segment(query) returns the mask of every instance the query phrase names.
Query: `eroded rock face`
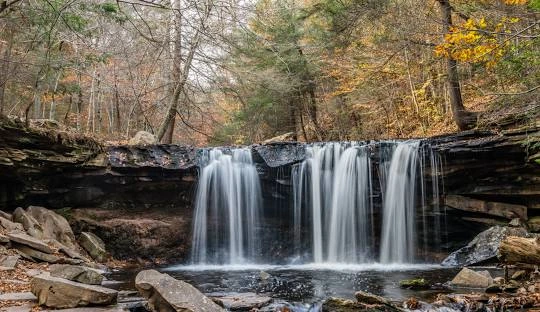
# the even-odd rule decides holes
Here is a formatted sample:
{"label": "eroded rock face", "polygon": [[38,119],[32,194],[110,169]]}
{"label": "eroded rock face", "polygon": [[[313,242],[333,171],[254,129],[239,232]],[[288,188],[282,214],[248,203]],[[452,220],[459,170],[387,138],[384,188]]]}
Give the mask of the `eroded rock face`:
{"label": "eroded rock face", "polygon": [[160,211],[147,209],[140,212],[133,212],[113,211],[105,209],[78,209],[73,212],[73,225],[77,232],[87,232],[98,233],[106,244],[106,250],[116,259],[132,259],[136,257],[149,260],[164,259],[171,261],[182,259],[187,255],[191,241],[191,211],[176,209],[164,209]]}
{"label": "eroded rock face", "polygon": [[82,232],[80,236],[80,244],[88,253],[93,259],[99,262],[103,262],[107,259],[108,255],[107,251],[106,251],[104,242],[100,238],[94,234],[89,232]]}
{"label": "eroded rock face", "polygon": [[65,264],[55,264],[49,267],[51,276],[54,277],[62,278],[81,283],[85,284],[94,285],[102,285],[103,277],[97,270],[82,266],[73,265]]}
{"label": "eroded rock face", "polygon": [[46,273],[34,276],[31,282],[31,291],[38,299],[38,304],[53,308],[72,308],[80,306],[95,305],[106,305],[115,304],[117,300],[117,291],[105,287],[83,284],[56,277],[53,277]]}
{"label": "eroded rock face", "polygon": [[155,270],[145,270],[138,273],[135,280],[135,285],[141,295],[148,299],[148,305],[151,310],[155,312],[173,311],[204,312],[220,312],[224,311],[222,308],[191,285],[182,281],[175,279],[168,275],[160,273]]}
{"label": "eroded rock face", "polygon": [[518,228],[499,226],[494,226],[479,234],[466,246],[450,254],[442,263],[442,265],[451,266],[463,266],[476,264],[496,258],[500,244],[505,237],[510,236],[518,236],[523,237],[527,236],[527,231],[523,228]]}
{"label": "eroded rock face", "polygon": [[474,271],[467,268],[463,268],[454,278],[451,282],[452,285],[461,287],[478,288],[486,288],[492,284],[493,284],[493,279],[488,271]]}

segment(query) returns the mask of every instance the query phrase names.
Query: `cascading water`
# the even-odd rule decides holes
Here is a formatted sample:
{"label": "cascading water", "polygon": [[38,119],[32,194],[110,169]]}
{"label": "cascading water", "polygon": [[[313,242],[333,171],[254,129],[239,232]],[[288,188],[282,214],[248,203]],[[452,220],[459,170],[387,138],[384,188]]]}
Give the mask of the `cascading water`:
{"label": "cascading water", "polygon": [[419,141],[399,143],[393,154],[388,174],[387,182],[384,201],[380,259],[382,263],[410,263],[414,262],[416,241],[416,225],[415,216],[417,172]]}
{"label": "cascading water", "polygon": [[328,261],[332,262],[353,263],[364,262],[373,246],[371,239],[373,206],[371,199],[371,177],[369,153],[367,145],[360,146],[356,143],[329,143],[322,145],[307,146],[307,159],[294,168],[293,177],[294,209],[295,243],[298,250],[301,239],[302,218],[306,214],[310,217],[312,260],[317,263]]}
{"label": "cascading water", "polygon": [[[193,230],[192,263],[197,264],[234,264],[257,263],[261,256],[279,259],[290,258],[295,263],[311,262],[322,263],[362,264],[379,261],[383,263],[413,263],[418,260],[417,256],[428,249],[429,243],[440,244],[440,208],[438,204],[440,159],[428,145],[420,141],[409,141],[401,142],[388,141],[365,143],[352,142],[338,143],[318,143],[306,146],[306,157],[302,162],[293,166],[290,179],[281,166],[271,170],[277,184],[267,185],[273,189],[265,198],[267,210],[263,210],[261,188],[258,174],[251,157],[251,152],[248,148],[228,150],[212,149],[203,151],[199,159],[201,169],[195,203]],[[288,201],[282,196],[289,186],[291,181],[293,190],[292,207],[288,209]],[[277,227],[291,231],[279,231],[280,235],[270,232]],[[263,212],[266,218],[272,218],[262,222]]]}
{"label": "cascading water", "polygon": [[[427,145],[421,147],[421,141],[411,141],[399,142],[388,141],[368,144],[348,143],[335,143],[317,144],[306,147],[306,159],[293,169],[294,219],[294,234],[295,250],[302,250],[305,259],[318,263],[328,262],[335,263],[361,263],[372,262],[378,259],[384,263],[412,263],[416,261],[417,231],[417,209],[422,212],[422,248],[426,251],[430,235],[436,244],[440,244],[440,224],[438,199],[440,159]],[[424,167],[430,167],[431,194],[424,178]],[[371,149],[379,149],[378,164],[372,164],[370,154]],[[308,229],[311,245],[302,244],[302,235]],[[377,174],[378,188],[373,185],[373,174]],[[382,227],[380,237],[374,231],[378,228],[377,223]],[[428,233],[428,226],[434,228],[435,234]],[[434,208],[428,217],[428,205]],[[310,249],[311,253],[304,251],[301,247]],[[382,212],[382,221],[376,219]],[[429,202],[428,196],[434,198],[433,202]],[[380,250],[374,249],[379,242]],[[374,198],[378,198],[378,204],[374,203]],[[375,208],[381,207],[380,214]],[[432,220],[433,224],[428,224]]]}
{"label": "cascading water", "polygon": [[195,203],[195,213],[193,227],[192,262],[198,264],[239,264],[256,260],[258,237],[256,228],[259,223],[262,196],[258,174],[252,160],[250,149],[233,149],[231,156],[218,149],[205,150],[200,159],[203,167],[200,174]]}

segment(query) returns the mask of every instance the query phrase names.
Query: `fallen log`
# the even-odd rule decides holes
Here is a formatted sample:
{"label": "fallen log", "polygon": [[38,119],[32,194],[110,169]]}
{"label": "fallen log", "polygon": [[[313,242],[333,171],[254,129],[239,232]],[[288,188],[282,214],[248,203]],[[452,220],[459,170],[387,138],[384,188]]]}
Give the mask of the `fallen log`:
{"label": "fallen log", "polygon": [[540,238],[527,238],[512,236],[507,236],[500,244],[498,253],[498,257],[501,262],[507,264],[516,264],[520,263],[527,264],[540,265]]}

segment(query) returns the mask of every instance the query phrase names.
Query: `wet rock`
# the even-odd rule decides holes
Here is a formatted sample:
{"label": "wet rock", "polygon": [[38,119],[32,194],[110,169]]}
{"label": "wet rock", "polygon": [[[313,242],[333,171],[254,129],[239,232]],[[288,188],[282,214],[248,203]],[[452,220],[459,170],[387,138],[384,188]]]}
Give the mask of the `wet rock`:
{"label": "wet rock", "polygon": [[360,311],[383,312],[394,312],[401,311],[397,307],[387,304],[376,304],[378,303],[371,304],[360,302],[356,302],[352,300],[340,298],[335,298],[333,297],[326,300],[322,305],[321,310],[324,312],[347,312]]}
{"label": "wet rock", "polygon": [[43,230],[43,239],[53,239],[73,250],[78,250],[79,248],[74,234],[68,221],[62,216],[47,208],[36,206],[29,206],[26,212],[39,222]]}
{"label": "wet rock", "polygon": [[494,226],[479,234],[466,246],[450,254],[442,263],[442,265],[451,266],[463,266],[476,264],[496,258],[500,244],[508,236],[516,236],[525,237],[529,233],[523,228],[515,228],[498,226]]}
{"label": "wet rock", "polygon": [[139,145],[143,146],[146,145],[150,145],[158,143],[157,138],[152,134],[148,132],[144,131],[138,131],[135,135],[134,137],[129,140],[129,145]]}
{"label": "wet rock", "polygon": [[362,291],[357,291],[355,294],[355,298],[356,298],[358,302],[368,304],[389,304],[390,302],[386,299],[382,297],[366,292]]}
{"label": "wet rock", "polygon": [[57,277],[67,279],[73,281],[91,285],[102,285],[103,277],[100,273],[93,269],[87,267],[74,265],[64,264],[56,264],[51,266],[50,267],[50,275],[53,277]]}
{"label": "wet rock", "polygon": [[18,256],[0,256],[0,271],[10,271],[14,270],[20,257]]}
{"label": "wet rock", "polygon": [[212,300],[221,306],[231,311],[249,311],[253,309],[257,309],[262,307],[268,304],[272,301],[272,298],[265,296],[258,295],[254,293],[239,293],[225,296],[217,297],[213,297]]}
{"label": "wet rock", "polygon": [[8,219],[1,216],[0,217],[0,228],[2,228],[6,230],[8,232],[24,232],[23,224],[12,222],[10,218],[8,221]]}
{"label": "wet rock", "polygon": [[400,281],[399,284],[401,288],[411,289],[415,290],[428,289],[430,288],[430,285],[425,279],[421,278],[416,278],[418,279],[414,279],[404,280]]}
{"label": "wet rock", "polygon": [[102,262],[106,261],[108,254],[105,248],[105,244],[99,237],[92,233],[86,232],[82,232],[80,236],[80,244],[88,253],[93,259],[97,261]]}
{"label": "wet rock", "polygon": [[35,249],[45,253],[51,254],[55,252],[56,251],[43,241],[30,236],[24,233],[14,233],[12,232],[7,234],[7,237],[12,241]]}
{"label": "wet rock", "polygon": [[272,277],[272,275],[264,271],[260,271],[259,276],[262,281],[265,281]]}
{"label": "wet rock", "polygon": [[220,312],[224,311],[222,308],[191,285],[182,281],[175,279],[168,275],[160,273],[155,270],[145,270],[138,273],[135,280],[135,285],[143,297],[148,298],[148,306],[153,312],[172,311],[211,312]]}
{"label": "wet rock", "polygon": [[33,216],[29,214],[22,208],[18,206],[13,213],[13,219],[14,221],[22,224],[27,234],[38,239],[43,239],[43,230],[40,224]]}
{"label": "wet rock", "polygon": [[493,284],[493,280],[488,271],[474,271],[467,268],[463,268],[454,278],[451,282],[452,285],[461,287],[476,288],[486,288],[492,284]]}
{"label": "wet rock", "polygon": [[52,308],[72,308],[80,306],[95,305],[106,305],[115,304],[117,300],[117,291],[99,286],[83,284],[51,276],[47,274],[41,274],[32,278],[31,285],[31,292],[38,297],[38,303]]}

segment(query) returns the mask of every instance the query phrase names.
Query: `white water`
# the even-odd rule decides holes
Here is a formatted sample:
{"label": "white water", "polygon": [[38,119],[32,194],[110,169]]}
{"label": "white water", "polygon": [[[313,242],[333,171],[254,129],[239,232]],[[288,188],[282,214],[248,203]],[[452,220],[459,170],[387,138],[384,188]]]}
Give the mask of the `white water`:
{"label": "white water", "polygon": [[393,154],[388,174],[387,182],[384,201],[381,246],[380,261],[383,263],[413,263],[415,259],[416,237],[416,222],[415,218],[416,202],[416,191],[418,164],[419,154],[418,156],[419,141],[412,141],[399,143]]}
{"label": "white water", "polygon": [[263,271],[280,270],[317,271],[317,270],[334,271],[349,271],[353,272],[372,271],[392,272],[399,271],[406,271],[429,270],[444,268],[440,265],[436,264],[390,264],[374,263],[354,264],[332,263],[325,262],[327,263],[311,263],[295,265],[280,265],[258,264],[215,265],[182,265],[172,266],[165,269],[162,271],[256,271],[263,270]]}
{"label": "white water", "polygon": [[316,263],[330,262],[341,263],[360,263],[368,260],[367,256],[373,247],[371,239],[373,206],[371,200],[371,170],[367,146],[359,146],[355,143],[350,144],[338,143],[329,143],[322,145],[307,146],[307,159],[298,166],[293,173],[294,211],[295,241],[296,249],[300,249],[301,241],[302,218],[307,214],[311,219],[312,260]]}
{"label": "white water", "polygon": [[257,251],[258,237],[256,227],[259,223],[261,204],[261,193],[259,179],[256,169],[252,161],[250,149],[234,149],[231,155],[224,154],[220,149],[213,149],[205,152],[202,158],[205,163],[200,174],[195,203],[195,212],[193,228],[192,262],[198,264],[239,264],[255,260]]}

